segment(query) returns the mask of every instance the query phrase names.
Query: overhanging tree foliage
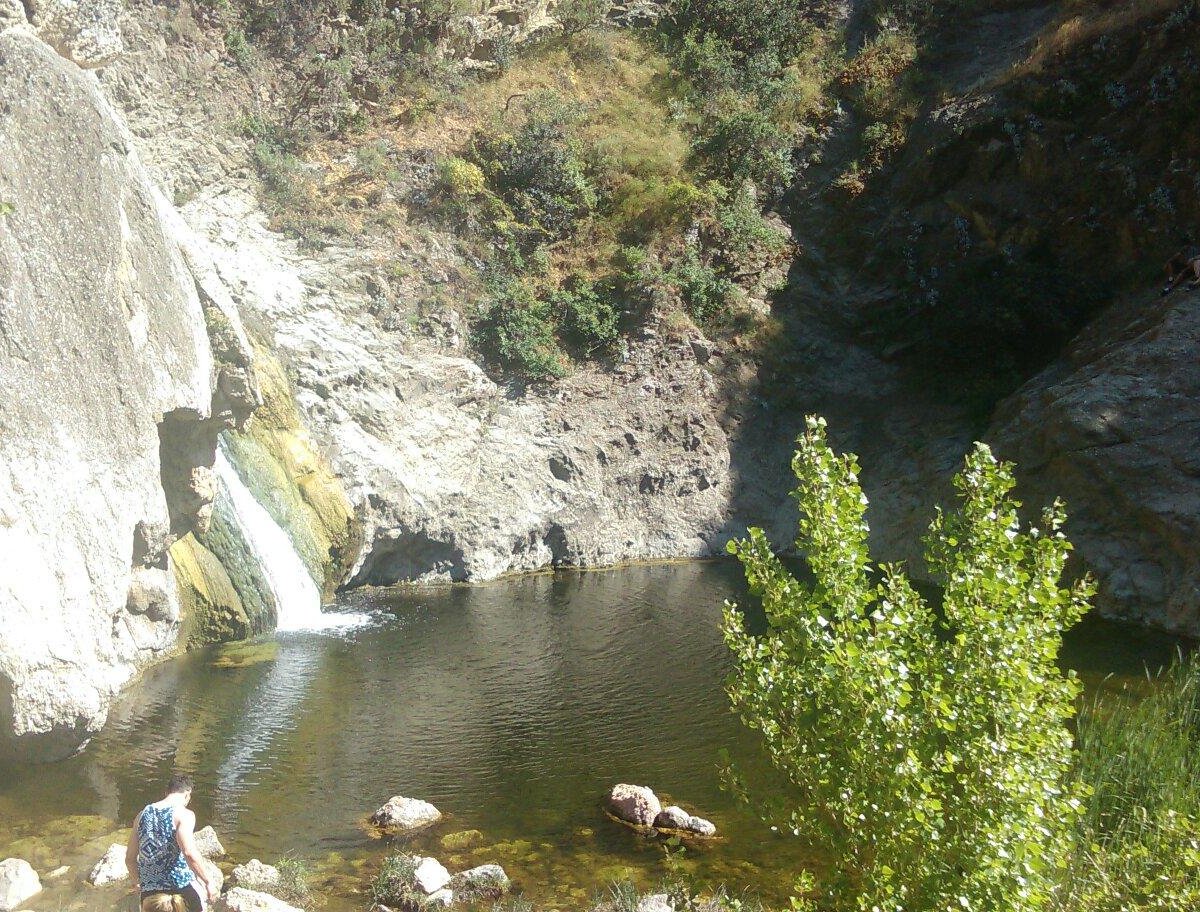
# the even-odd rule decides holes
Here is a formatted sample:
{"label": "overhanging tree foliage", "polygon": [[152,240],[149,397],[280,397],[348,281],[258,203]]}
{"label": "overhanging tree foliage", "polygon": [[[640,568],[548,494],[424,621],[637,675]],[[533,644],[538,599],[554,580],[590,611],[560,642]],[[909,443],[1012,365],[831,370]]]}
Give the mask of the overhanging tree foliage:
{"label": "overhanging tree foliage", "polygon": [[794,800],[758,799],[752,786],[730,770],[730,783],[744,797],[755,802],[766,819],[823,845],[833,862],[817,888],[810,877],[801,878],[798,908],[864,912],[943,912],[968,910],[1022,912],[1046,908],[1069,857],[1083,790],[1071,775],[1071,736],[1065,724],[1073,712],[1078,680],[1055,664],[1063,631],[1083,615],[1093,588],[1087,579],[1064,589],[1059,582],[1070,547],[1061,530],[1066,516],[1059,502],[1044,510],[1039,528],[1020,526],[1011,470],[979,443],[955,481],[962,502],[956,514],[936,516],[927,541],[926,560],[945,590],[940,614],[923,599],[896,565],[873,572],[867,548],[866,505],[854,455],[835,455],[827,444],[824,420],[810,417],[793,463],[800,517],[797,545],[813,570],[814,582],[802,584],[782,565],[759,528],[729,548],[742,561],[752,593],[762,598],[770,628],[762,635],[749,634],[735,605],[726,606],[725,635],[737,661],[728,691],[742,722],[761,733],[768,756],[794,787]]}

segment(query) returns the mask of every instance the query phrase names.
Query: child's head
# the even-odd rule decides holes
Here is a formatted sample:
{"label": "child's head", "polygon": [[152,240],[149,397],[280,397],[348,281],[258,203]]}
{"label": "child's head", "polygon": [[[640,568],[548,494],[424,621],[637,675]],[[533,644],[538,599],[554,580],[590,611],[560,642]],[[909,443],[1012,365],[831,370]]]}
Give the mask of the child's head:
{"label": "child's head", "polygon": [[181,895],[168,893],[154,893],[141,900],[141,912],[186,912],[185,904]]}

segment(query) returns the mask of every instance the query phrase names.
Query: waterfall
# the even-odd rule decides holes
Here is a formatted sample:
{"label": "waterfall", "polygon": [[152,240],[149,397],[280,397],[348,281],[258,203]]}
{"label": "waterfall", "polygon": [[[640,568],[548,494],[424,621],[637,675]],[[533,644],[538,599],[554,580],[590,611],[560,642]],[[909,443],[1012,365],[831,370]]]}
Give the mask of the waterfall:
{"label": "waterfall", "polygon": [[215,472],[232,508],[234,521],[238,527],[274,598],[277,610],[277,630],[283,631],[345,626],[361,622],[361,616],[342,614],[322,614],[320,592],[308,569],[300,558],[290,538],[255,497],[232,465],[222,442],[216,454]]}

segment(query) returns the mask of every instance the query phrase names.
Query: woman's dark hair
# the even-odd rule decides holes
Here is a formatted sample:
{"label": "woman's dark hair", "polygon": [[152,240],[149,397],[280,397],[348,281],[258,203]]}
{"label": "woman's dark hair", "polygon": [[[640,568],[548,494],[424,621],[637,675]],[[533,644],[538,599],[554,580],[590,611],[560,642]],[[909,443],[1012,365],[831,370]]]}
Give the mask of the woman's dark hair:
{"label": "woman's dark hair", "polygon": [[183,774],[175,774],[170,779],[168,785],[168,794],[188,792],[192,791],[194,786],[193,780],[191,776]]}

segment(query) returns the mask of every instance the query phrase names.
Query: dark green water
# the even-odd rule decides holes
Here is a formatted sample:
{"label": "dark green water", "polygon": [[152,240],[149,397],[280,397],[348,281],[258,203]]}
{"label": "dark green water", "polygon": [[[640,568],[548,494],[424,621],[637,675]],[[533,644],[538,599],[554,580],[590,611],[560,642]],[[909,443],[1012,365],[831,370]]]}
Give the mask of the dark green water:
{"label": "dark green water", "polygon": [[[530,898],[571,909],[612,879],[628,876],[649,887],[665,874],[662,846],[607,819],[599,798],[615,782],[642,783],[718,823],[723,839],[689,848],[682,863],[702,881],[754,888],[768,901],[780,904],[797,869],[815,861],[806,847],[763,827],[720,790],[717,766],[721,747],[753,765],[755,746],[728,712],[722,686],[729,665],[718,627],[722,601],[743,594],[736,565],[694,563],[527,577],[483,586],[363,591],[347,596],[337,609],[369,612],[373,623],[353,631],[280,634],[277,640],[190,655],[153,669],[111,713],[109,725],[78,757],[54,766],[0,768],[0,857],[20,853],[43,872],[66,862],[76,867],[29,908],[112,909],[121,891],[80,891],[79,879],[113,838],[112,831],[158,795],[174,765],[195,773],[198,820],[215,825],[234,861],[294,854],[318,868],[328,910],[366,908],[358,889],[390,849],[362,830],[360,820],[394,793],[434,802],[449,818],[412,845],[455,869],[498,860]],[[1106,674],[1123,681],[1168,661],[1176,643],[1167,637],[1091,621],[1070,635],[1064,657],[1095,687]],[[442,835],[468,829],[482,831],[482,842],[470,851],[452,852],[439,845]]]}

